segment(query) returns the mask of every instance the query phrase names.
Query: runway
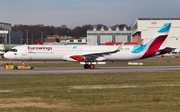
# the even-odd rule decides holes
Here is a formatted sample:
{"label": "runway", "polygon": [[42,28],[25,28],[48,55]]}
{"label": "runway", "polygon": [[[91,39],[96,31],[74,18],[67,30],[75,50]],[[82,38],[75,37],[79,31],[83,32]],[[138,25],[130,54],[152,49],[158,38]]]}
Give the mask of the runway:
{"label": "runway", "polygon": [[94,69],[85,69],[81,67],[69,67],[63,68],[65,67],[48,68],[36,67],[35,69],[31,70],[10,70],[4,69],[2,66],[0,69],[0,73],[1,75],[14,74],[55,74],[72,73],[107,73],[130,72],[146,72],[163,71],[180,71],[180,66],[128,66],[126,67],[98,67]]}

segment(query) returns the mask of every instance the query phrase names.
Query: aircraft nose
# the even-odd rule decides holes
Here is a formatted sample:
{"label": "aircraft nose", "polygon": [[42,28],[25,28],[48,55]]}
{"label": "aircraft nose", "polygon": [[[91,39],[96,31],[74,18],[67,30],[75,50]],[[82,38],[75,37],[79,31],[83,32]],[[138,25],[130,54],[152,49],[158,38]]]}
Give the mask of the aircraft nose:
{"label": "aircraft nose", "polygon": [[9,53],[5,53],[4,55],[4,59],[5,58],[9,59],[10,57]]}

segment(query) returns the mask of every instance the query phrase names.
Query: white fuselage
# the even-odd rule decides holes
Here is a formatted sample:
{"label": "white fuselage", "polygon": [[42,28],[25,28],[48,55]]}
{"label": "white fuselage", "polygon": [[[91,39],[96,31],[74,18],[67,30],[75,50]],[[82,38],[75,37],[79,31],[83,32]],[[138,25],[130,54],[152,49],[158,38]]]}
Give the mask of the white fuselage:
{"label": "white fuselage", "polygon": [[[99,53],[113,51],[119,46],[92,46],[74,45],[24,45],[22,46],[18,46],[13,48],[13,49],[17,49],[17,52],[10,51],[5,54],[5,57],[9,59],[27,61],[68,61],[78,61],[71,58],[70,57],[70,56],[75,55],[80,55],[94,53]],[[141,58],[145,52],[145,50],[141,51],[136,51],[140,53],[132,53],[134,46],[132,45],[124,45],[119,52],[107,55],[102,56],[104,57],[100,57],[96,60],[99,61],[121,61],[136,60]]]}

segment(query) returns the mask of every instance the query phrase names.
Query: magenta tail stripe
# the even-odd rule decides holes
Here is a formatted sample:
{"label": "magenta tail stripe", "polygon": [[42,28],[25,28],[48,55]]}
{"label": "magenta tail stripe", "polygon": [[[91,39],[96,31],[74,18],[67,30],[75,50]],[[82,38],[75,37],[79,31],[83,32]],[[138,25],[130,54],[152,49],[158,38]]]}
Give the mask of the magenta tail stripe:
{"label": "magenta tail stripe", "polygon": [[146,52],[141,58],[141,59],[153,56],[154,54],[155,56],[155,54],[160,47],[167,37],[169,35],[162,35],[158,37],[152,42],[152,43]]}

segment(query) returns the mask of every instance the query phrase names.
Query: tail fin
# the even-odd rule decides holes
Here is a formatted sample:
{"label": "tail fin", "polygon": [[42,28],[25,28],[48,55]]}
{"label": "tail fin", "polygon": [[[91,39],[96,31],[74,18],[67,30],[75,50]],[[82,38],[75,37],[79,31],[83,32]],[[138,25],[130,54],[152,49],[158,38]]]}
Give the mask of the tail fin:
{"label": "tail fin", "polygon": [[165,23],[160,29],[154,36],[147,44],[145,50],[146,48],[146,51],[144,55],[143,55],[141,59],[145,58],[150,57],[156,54],[157,51],[157,49],[158,51],[161,46],[165,41],[169,33],[170,27],[171,27],[171,23]]}

